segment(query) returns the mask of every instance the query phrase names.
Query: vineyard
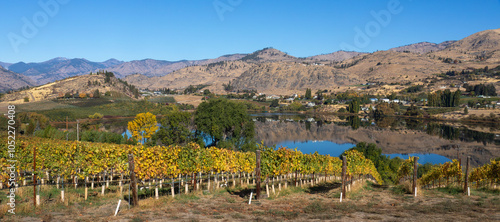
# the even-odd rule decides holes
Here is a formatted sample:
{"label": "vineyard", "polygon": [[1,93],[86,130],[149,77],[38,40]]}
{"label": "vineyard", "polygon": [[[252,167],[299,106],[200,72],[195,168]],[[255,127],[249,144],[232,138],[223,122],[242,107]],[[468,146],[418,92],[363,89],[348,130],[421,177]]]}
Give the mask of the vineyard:
{"label": "vineyard", "polygon": [[[141,145],[122,145],[48,139],[33,137],[20,137],[15,149],[17,183],[19,187],[36,185],[43,186],[57,186],[57,189],[85,187],[85,199],[87,199],[87,187],[94,189],[97,185],[102,185],[102,194],[113,185],[117,185],[115,192],[121,193],[131,181],[129,175],[129,153],[134,157],[134,172],[139,182],[137,186],[146,189],[154,189],[155,195],[167,193],[173,196],[177,193],[186,193],[190,190],[205,190],[210,191],[222,186],[255,185],[256,154],[252,152],[241,152],[212,147],[208,148],[203,148],[193,142],[185,146],[170,146],[166,147],[158,146],[148,147]],[[283,148],[276,149],[262,145],[258,145],[261,160],[260,177],[266,183],[266,195],[270,195],[271,191],[276,194],[275,185],[281,190],[283,185],[284,189],[291,185],[299,186],[313,185],[321,181],[338,179],[342,171],[342,162],[339,158],[316,154],[304,154],[299,151]],[[362,153],[353,150],[347,152],[346,178],[350,181],[369,177],[382,184],[380,176],[371,161],[363,157]],[[0,188],[7,189],[9,168],[7,148],[1,147],[0,163],[2,168]],[[64,190],[60,196],[64,202]],[[1,145],[5,146],[6,141],[2,140]]]}
{"label": "vineyard", "polygon": [[[204,148],[192,142],[186,146],[150,147],[139,145],[124,145],[58,140],[21,136],[16,147],[16,176],[17,180],[16,203],[21,208],[20,212],[31,212],[35,209],[49,210],[61,205],[74,206],[118,199],[130,206],[134,206],[134,186],[141,205],[149,205],[152,201],[179,200],[189,198],[218,195],[223,191],[239,195],[248,202],[261,180],[265,195],[260,196],[273,198],[288,195],[298,189],[313,190],[321,187],[338,188],[340,183],[344,178],[347,188],[341,188],[340,199],[347,198],[354,202],[359,189],[363,189],[364,179],[382,185],[382,180],[373,163],[360,152],[353,150],[346,151],[343,160],[326,155],[312,154],[304,154],[296,150],[258,145],[258,154],[251,152],[241,152],[212,147]],[[436,187],[453,186],[460,187],[466,176],[458,160],[448,163],[436,165],[419,178],[418,186],[424,189],[426,199]],[[471,169],[468,178],[472,188],[494,188],[498,183],[499,161],[492,160],[490,164]],[[0,162],[2,167],[0,188],[4,192],[9,192],[8,188],[10,164],[6,145],[3,144]],[[416,159],[412,157],[402,163],[398,172],[398,177],[402,183],[412,178]],[[338,189],[328,198],[339,198]],[[7,211],[6,205],[2,204],[0,214]],[[131,162],[134,166],[134,173],[129,172]],[[373,189],[385,186],[373,185]],[[1,197],[0,202],[4,203],[5,197]],[[254,200],[255,204],[260,205],[259,200]],[[167,198],[159,199],[162,195]]]}
{"label": "vineyard", "polygon": [[[492,160],[490,163],[473,169],[467,175],[467,170],[462,169],[461,162],[455,159],[451,162],[447,162],[443,164],[439,164],[434,166],[419,179],[419,185],[429,189],[450,186],[456,186],[460,187],[465,182],[464,189],[467,187],[496,189],[500,182],[500,161]],[[398,176],[400,183],[408,180],[413,176],[414,164],[415,158],[411,157],[404,161],[398,172]]]}

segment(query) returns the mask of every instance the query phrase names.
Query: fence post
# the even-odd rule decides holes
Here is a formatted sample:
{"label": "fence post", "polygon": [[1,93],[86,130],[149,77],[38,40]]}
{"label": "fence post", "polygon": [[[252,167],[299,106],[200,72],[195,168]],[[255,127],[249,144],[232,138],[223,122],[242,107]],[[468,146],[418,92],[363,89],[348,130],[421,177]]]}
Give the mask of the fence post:
{"label": "fence post", "polygon": [[342,182],[341,189],[341,195],[345,196],[344,197],[345,199],[346,193],[346,164],[347,166],[346,160],[346,156],[342,156],[342,173],[341,177]]}
{"label": "fence post", "polygon": [[416,197],[417,194],[417,170],[418,166],[417,163],[419,158],[418,157],[414,157],[414,167],[413,184],[413,192]]}
{"label": "fence post", "polygon": [[256,181],[257,179],[256,186],[256,199],[258,199],[260,198],[261,190],[261,184],[260,186],[261,180],[261,171],[260,166],[261,168],[260,150],[257,150],[256,153],[256,170],[255,168],[256,174]]}
{"label": "fence post", "polygon": [[134,169],[135,169],[134,162],[134,158],[132,154],[129,154],[128,157],[129,162],[130,180],[130,185],[132,192],[132,201],[131,205],[134,206],[138,206],[138,201],[137,184]]}
{"label": "fence post", "polygon": [[468,186],[469,178],[469,172],[470,160],[470,156],[467,156],[466,167],[464,182],[464,194],[468,195],[468,190],[469,184]]}

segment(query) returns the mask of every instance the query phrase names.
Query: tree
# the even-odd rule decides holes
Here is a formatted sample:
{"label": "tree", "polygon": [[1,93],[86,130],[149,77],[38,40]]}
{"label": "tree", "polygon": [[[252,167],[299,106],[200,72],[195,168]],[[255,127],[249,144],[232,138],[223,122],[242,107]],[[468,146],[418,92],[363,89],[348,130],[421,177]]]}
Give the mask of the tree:
{"label": "tree", "polygon": [[460,90],[456,90],[453,95],[453,101],[452,106],[454,107],[459,106],[460,102],[461,91]]}
{"label": "tree", "polygon": [[312,97],[312,92],[310,88],[307,88],[306,91],[305,95],[305,99],[311,99]]}
{"label": "tree", "polygon": [[128,123],[128,129],[131,133],[134,138],[140,141],[144,142],[148,139],[151,138],[158,128],[157,123],[156,116],[148,112],[146,113],[140,113],[136,115],[135,119],[129,122]]}
{"label": "tree", "polygon": [[272,101],[270,105],[270,107],[279,107],[279,101],[276,99]]}
{"label": "tree", "polygon": [[93,98],[100,98],[100,93],[98,89],[96,89],[93,93]]}
{"label": "tree", "polygon": [[24,102],[29,102],[29,97],[25,96],[27,97],[24,97]]}
{"label": "tree", "polygon": [[464,115],[468,115],[469,111],[468,112],[468,108],[467,105],[464,109]]}
{"label": "tree", "polygon": [[209,89],[205,89],[203,92],[204,95],[208,95],[211,94],[210,90]]}
{"label": "tree", "polygon": [[211,99],[200,104],[196,109],[194,121],[198,135],[199,134],[210,137],[211,141],[211,146],[216,146],[221,145],[228,146],[239,149],[243,149],[243,146],[251,141],[254,135],[254,124],[247,112],[246,108],[243,103],[238,103],[224,99]]}
{"label": "tree", "polygon": [[353,99],[349,104],[348,111],[351,113],[358,113],[360,110],[359,100],[356,98],[357,99]]}
{"label": "tree", "polygon": [[192,136],[191,129],[192,115],[188,112],[184,112],[176,110],[166,115],[161,121],[161,125],[159,129],[153,137],[154,141],[160,140],[162,144],[166,146],[175,144],[178,145],[183,145],[192,140]]}

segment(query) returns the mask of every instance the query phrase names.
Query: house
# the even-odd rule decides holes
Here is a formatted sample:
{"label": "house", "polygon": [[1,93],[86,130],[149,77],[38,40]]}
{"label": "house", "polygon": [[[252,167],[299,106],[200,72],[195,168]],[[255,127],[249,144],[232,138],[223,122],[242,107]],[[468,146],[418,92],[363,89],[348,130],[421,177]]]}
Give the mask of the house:
{"label": "house", "polygon": [[307,107],[313,107],[317,105],[313,102],[309,102],[308,104],[307,102]]}
{"label": "house", "polygon": [[395,99],[391,101],[395,103],[400,103],[400,100],[396,99]]}
{"label": "house", "polygon": [[276,99],[280,99],[280,97],[275,95],[270,95],[272,96],[267,96],[266,99],[272,99],[272,100]]}
{"label": "house", "polygon": [[294,100],[294,98],[288,98],[284,100],[288,102],[293,102]]}
{"label": "house", "polygon": [[377,98],[370,98],[369,101],[370,99],[371,103],[375,103],[379,101],[378,100]]}
{"label": "house", "polygon": [[386,98],[385,98],[381,100],[383,101],[381,102],[390,103],[390,100]]}

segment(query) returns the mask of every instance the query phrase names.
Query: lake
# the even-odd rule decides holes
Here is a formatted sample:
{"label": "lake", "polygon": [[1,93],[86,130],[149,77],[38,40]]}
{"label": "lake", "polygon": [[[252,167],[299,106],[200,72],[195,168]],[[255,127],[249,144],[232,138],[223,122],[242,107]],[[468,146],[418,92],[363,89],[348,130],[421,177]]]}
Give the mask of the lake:
{"label": "lake", "polygon": [[251,114],[256,126],[256,140],[269,146],[274,145],[296,148],[304,153],[312,153],[316,151],[321,154],[328,154],[332,156],[339,156],[342,152],[360,142],[374,143],[382,149],[382,153],[392,157],[398,157],[406,159],[410,156],[419,156],[419,163],[442,163],[458,158],[463,159],[471,155],[471,165],[475,166],[489,163],[490,159],[500,157],[500,137],[498,133],[500,130],[486,126],[477,127],[473,126],[466,126],[455,123],[441,122],[399,118],[386,118],[375,120],[368,117],[361,118],[330,115],[318,115],[312,116],[283,113]]}
{"label": "lake", "polygon": [[[382,149],[382,153],[392,157],[408,158],[408,156],[419,156],[419,163],[444,163],[453,159],[471,157],[471,165],[476,166],[489,163],[491,158],[500,157],[500,129],[490,126],[468,126],[453,122],[441,122],[399,118],[385,118],[376,120],[365,117],[361,118],[330,115],[305,115],[292,113],[258,113],[251,115],[255,125],[255,139],[259,142],[263,141],[266,146],[284,146],[290,148],[296,148],[304,153],[310,153],[317,152],[325,155],[338,156],[344,151],[354,146],[359,142],[374,143]],[[134,118],[118,118],[108,119],[97,120],[93,124],[100,124],[100,127],[113,132],[122,134],[127,131],[127,122]],[[57,127],[64,128],[64,124]]]}

